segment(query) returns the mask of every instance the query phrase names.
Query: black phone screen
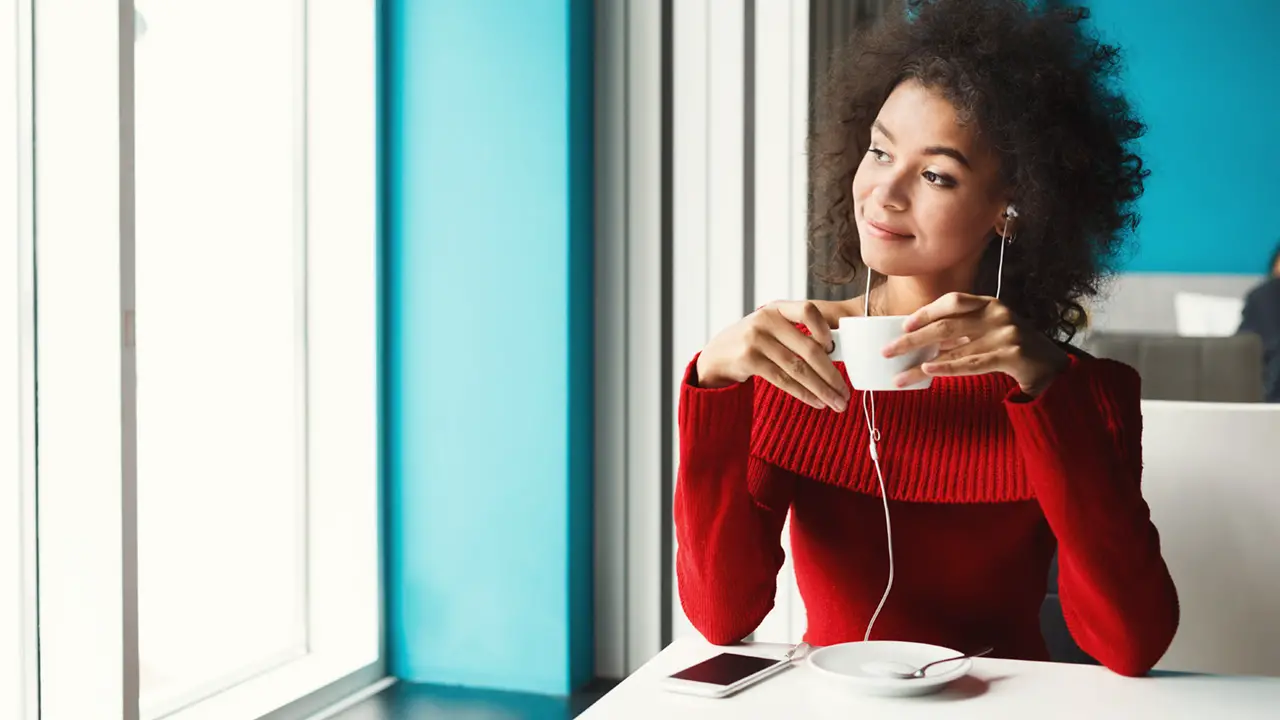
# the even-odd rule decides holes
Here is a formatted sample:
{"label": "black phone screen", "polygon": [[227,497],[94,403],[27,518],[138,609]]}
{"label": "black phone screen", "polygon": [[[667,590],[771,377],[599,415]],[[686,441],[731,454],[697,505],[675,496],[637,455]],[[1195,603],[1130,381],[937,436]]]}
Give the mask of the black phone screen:
{"label": "black phone screen", "polygon": [[673,674],[672,678],[725,686],[730,685],[778,663],[776,659],[729,653],[723,653]]}

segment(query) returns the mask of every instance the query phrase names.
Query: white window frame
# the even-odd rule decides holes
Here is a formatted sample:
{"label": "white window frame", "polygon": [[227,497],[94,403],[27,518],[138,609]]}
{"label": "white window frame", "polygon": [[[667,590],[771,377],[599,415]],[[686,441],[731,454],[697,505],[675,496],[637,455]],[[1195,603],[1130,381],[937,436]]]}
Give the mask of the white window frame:
{"label": "white window frame", "polygon": [[0,604],[0,676],[0,713],[24,720],[38,718],[36,650],[34,395],[34,309],[32,211],[31,5],[25,0],[0,0],[0,81],[0,96],[17,100],[13,110],[0,116],[0,235],[0,319],[0,514],[0,528],[5,528],[0,547],[0,586],[6,590]]}
{"label": "white window frame", "polygon": [[[754,307],[776,299],[806,297],[808,284],[807,179],[809,0],[750,0],[742,4],[709,0],[604,0],[597,4],[597,367],[596,594],[597,675],[624,678],[672,639],[697,634],[682,611],[671,570],[674,564],[669,495],[679,458],[675,408],[683,370],[693,354],[717,332]],[[787,563],[780,576],[775,608],[755,634],[756,639],[787,640],[803,632],[806,618]],[[664,197],[670,199],[671,228],[662,227]],[[748,109],[747,87],[755,96]]]}
{"label": "white window frame", "polygon": [[[34,177],[38,305],[39,449],[40,692],[42,720],[138,719],[138,681],[133,259],[133,3],[35,0],[36,134],[41,140]],[[306,29],[305,106],[305,184],[308,428],[308,654],[166,716],[175,720],[301,718],[351,694],[365,695],[385,686],[379,501],[376,167],[376,3],[335,3],[299,1]]]}
{"label": "white window frame", "polygon": [[[680,310],[672,315],[672,387],[666,389],[670,403],[678,403],[679,377],[691,359],[716,332],[743,317],[746,302],[745,229],[745,63],[746,3],[724,3],[713,0],[680,0],[673,4],[673,90],[672,185],[673,201],[672,280],[673,306]],[[698,635],[683,612],[676,583],[671,583],[672,638]],[[673,412],[670,432],[672,447],[678,447],[678,430]],[[672,453],[673,477],[680,454]],[[672,542],[671,568],[678,544]]]}
{"label": "white window frame", "polygon": [[596,676],[623,679],[662,650],[664,630],[663,485],[663,293],[662,180],[663,146],[663,3],[656,0],[599,0],[596,5],[596,351],[595,608]]}
{"label": "white window frame", "polygon": [[[755,43],[752,75],[754,82],[754,138],[748,139],[754,149],[754,305],[761,305],[777,299],[802,299],[808,297],[809,260],[808,231],[808,181],[807,142],[809,127],[809,43],[810,21],[808,0],[753,0],[755,13],[754,32]],[[793,643],[801,641],[808,618],[794,579],[788,522],[781,537],[786,559],[779,575],[774,607],[752,636],[759,641]]]}
{"label": "white window frame", "polygon": [[39,598],[41,658],[41,716],[50,720],[90,717],[117,708],[123,718],[137,716],[136,625],[124,596],[127,563],[124,532],[133,510],[123,454],[122,252],[127,232],[125,167],[122,158],[121,19],[127,2],[78,3],[71,0],[35,0],[35,30],[37,134],[41,142],[35,168],[39,395]]}
{"label": "white window frame", "polygon": [[[712,0],[680,0],[674,3],[672,179],[673,187],[672,291],[677,312],[670,318],[672,338],[672,382],[677,383],[689,359],[717,333],[756,307],[779,299],[804,299],[808,290],[807,193],[808,182],[806,148],[809,112],[809,0],[749,0],[744,3],[723,3]],[[791,572],[788,528],[780,538],[789,558],[780,572],[775,607],[752,636],[758,641],[796,642],[805,629],[805,612]],[[684,616],[674,582],[670,599],[673,638],[698,634]],[[678,433],[672,412],[671,441],[678,448]],[[670,387],[670,402],[677,403],[678,387]],[[745,91],[749,87],[753,95],[749,108]],[[673,452],[673,474],[679,456]]]}

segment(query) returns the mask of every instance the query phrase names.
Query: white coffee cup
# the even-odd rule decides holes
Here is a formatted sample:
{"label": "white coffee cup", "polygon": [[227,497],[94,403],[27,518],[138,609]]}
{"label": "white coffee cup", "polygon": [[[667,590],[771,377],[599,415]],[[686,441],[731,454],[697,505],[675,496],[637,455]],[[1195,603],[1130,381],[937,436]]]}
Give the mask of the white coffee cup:
{"label": "white coffee cup", "polygon": [[848,316],[840,319],[838,329],[833,330],[834,350],[831,354],[832,361],[844,361],[853,389],[882,391],[927,389],[931,384],[932,376],[909,386],[899,387],[892,382],[898,375],[936,357],[938,353],[937,344],[915,349],[892,358],[883,357],[884,347],[904,334],[903,327],[908,316]]}

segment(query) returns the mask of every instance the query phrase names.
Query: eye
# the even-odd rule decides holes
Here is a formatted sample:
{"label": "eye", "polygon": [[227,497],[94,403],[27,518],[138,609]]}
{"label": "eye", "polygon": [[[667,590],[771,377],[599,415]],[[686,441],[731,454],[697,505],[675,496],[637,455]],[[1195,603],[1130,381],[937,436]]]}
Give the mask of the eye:
{"label": "eye", "polygon": [[875,147],[869,147],[868,153],[878,162],[883,163],[887,163],[890,159],[887,153]]}
{"label": "eye", "polygon": [[955,180],[951,177],[930,171],[923,171],[922,176],[928,183],[937,187],[948,188],[956,186]]}

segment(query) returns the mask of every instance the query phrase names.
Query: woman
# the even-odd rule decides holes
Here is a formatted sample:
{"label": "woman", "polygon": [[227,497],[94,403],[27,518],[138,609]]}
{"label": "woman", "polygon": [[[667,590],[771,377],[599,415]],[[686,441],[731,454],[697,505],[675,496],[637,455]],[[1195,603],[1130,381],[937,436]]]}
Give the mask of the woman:
{"label": "woman", "polygon": [[901,341],[872,351],[894,355],[921,344],[940,343],[942,354],[898,378],[903,386],[932,375],[929,390],[877,394],[879,451],[892,522],[895,580],[870,637],[925,642],[969,651],[992,645],[999,657],[1047,659],[1038,624],[1049,562],[1059,553],[1059,590],[1068,627],[1081,648],[1119,674],[1145,675],[1165,652],[1178,626],[1178,600],[1141,492],[1139,377],[1129,366],[1088,356],[1065,343],[1084,320],[1080,300],[1095,293],[1102,272],[1138,222],[1133,208],[1147,173],[1128,145],[1145,130],[1112,86],[1118,50],[1087,37],[1079,27],[1085,11],[1048,10],[1022,0],[933,0],[898,8],[836,60],[821,101],[826,119],[811,141],[816,236],[832,239],[846,275],[871,270],[870,295],[841,302],[778,302],[762,308],[716,335],[688,366],[679,398],[680,462],[675,502],[678,585],[685,613],[704,636],[718,645],[735,642],[752,632],[771,609],[783,556],[779,537],[789,511],[795,572],[808,614],[806,640],[819,646],[862,639],[880,603],[889,569],[884,511],[859,392],[827,355],[839,317],[863,313],[909,316]]}

